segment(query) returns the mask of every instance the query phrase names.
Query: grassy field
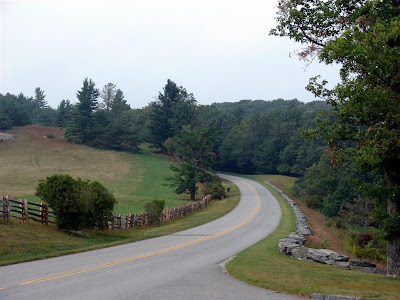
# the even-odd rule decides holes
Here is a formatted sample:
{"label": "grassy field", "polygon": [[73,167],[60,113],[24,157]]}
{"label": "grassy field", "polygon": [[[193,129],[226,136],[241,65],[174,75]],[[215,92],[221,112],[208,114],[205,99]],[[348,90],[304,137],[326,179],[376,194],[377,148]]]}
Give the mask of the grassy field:
{"label": "grassy field", "polygon": [[42,226],[33,222],[27,225],[15,220],[6,223],[0,219],[0,266],[14,263],[57,256],[103,248],[169,234],[204,224],[220,217],[231,211],[239,203],[240,195],[238,188],[230,182],[223,183],[231,188],[230,197],[222,200],[211,201],[210,205],[202,210],[169,223],[164,223],[159,226],[145,227],[134,229],[110,231],[89,231],[90,237],[79,237],[63,232],[59,231],[53,226]]}
{"label": "grassy field", "polygon": [[[63,138],[63,130],[59,128],[33,126],[17,127],[8,132],[14,134],[14,139],[5,140],[0,143],[0,194],[10,194],[13,198],[23,198],[39,202],[39,198],[34,196],[36,186],[40,180],[54,174],[66,173],[74,177],[99,181],[114,194],[118,202],[114,212],[119,214],[140,212],[144,210],[144,202],[152,200],[156,198],[165,200],[168,207],[180,206],[188,202],[189,195],[176,195],[171,188],[162,185],[164,182],[163,178],[171,174],[169,167],[172,162],[169,158],[154,154],[144,145],[140,154],[133,154],[121,152],[99,150],[84,146],[67,143]],[[54,135],[53,139],[45,138],[49,134]]]}
{"label": "grassy field", "polygon": [[[313,293],[334,294],[372,298],[400,299],[400,280],[388,278],[383,275],[336,269],[331,266],[305,261],[298,260],[287,256],[280,255],[277,250],[277,244],[279,239],[286,236],[290,232],[295,231],[295,225],[293,213],[289,206],[277,192],[271,191],[279,201],[282,209],[282,217],[281,222],[277,230],[264,240],[242,252],[226,265],[230,274],[237,278],[258,286],[289,294],[305,296],[309,296]],[[286,177],[274,176],[275,183],[282,181],[282,185],[287,184],[291,180]],[[268,180],[273,181],[263,176],[246,176],[247,178],[256,179],[261,181]]]}

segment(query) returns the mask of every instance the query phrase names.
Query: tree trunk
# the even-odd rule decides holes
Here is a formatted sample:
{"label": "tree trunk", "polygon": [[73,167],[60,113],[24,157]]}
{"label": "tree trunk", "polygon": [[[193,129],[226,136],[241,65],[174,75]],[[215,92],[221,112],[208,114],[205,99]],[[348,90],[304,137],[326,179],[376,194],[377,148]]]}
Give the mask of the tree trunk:
{"label": "tree trunk", "polygon": [[[400,229],[396,228],[394,232],[390,234],[388,239],[387,250],[387,276],[389,277],[400,278]],[[400,195],[399,191],[400,185],[400,172],[398,171],[400,167],[400,161],[396,161],[396,162],[392,164],[392,168],[387,174],[389,185],[394,191],[395,197],[387,199],[387,212],[389,217],[395,216],[400,214]]]}
{"label": "tree trunk", "polygon": [[194,201],[195,201],[196,189],[192,189],[191,191],[190,189],[191,200]]}
{"label": "tree trunk", "polygon": [[[387,247],[387,276],[389,277],[400,278],[400,236],[399,231],[397,231],[389,237]],[[399,214],[399,207],[397,202],[390,200],[387,204],[387,210],[390,217],[395,213]]]}

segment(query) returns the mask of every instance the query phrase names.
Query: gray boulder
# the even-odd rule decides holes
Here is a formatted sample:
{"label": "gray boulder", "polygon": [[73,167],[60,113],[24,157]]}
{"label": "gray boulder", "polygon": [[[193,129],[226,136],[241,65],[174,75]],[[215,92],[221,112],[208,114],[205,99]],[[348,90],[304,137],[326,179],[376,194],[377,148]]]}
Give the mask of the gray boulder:
{"label": "gray boulder", "polygon": [[349,260],[349,256],[342,255],[331,250],[323,249],[308,249],[308,253],[307,258],[316,262],[332,265],[337,261],[345,262]]}
{"label": "gray boulder", "polygon": [[292,249],[292,253],[291,255],[296,258],[301,259],[307,259],[308,253],[308,248],[304,247],[299,247]]}
{"label": "gray boulder", "polygon": [[280,254],[285,255],[290,255],[292,254],[292,250],[296,248],[301,247],[301,245],[295,243],[285,242],[283,241],[278,243],[278,250]]}

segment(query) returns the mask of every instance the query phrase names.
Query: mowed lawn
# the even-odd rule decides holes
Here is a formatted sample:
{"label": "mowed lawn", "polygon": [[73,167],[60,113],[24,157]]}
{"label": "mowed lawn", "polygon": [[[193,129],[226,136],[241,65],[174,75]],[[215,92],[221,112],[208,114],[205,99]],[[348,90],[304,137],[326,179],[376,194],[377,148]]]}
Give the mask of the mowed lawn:
{"label": "mowed lawn", "polygon": [[[85,146],[68,143],[63,137],[64,130],[59,128],[34,126],[27,126],[23,127],[17,127],[7,132],[14,134],[14,138],[0,142],[0,194],[9,194],[13,198],[23,198],[35,201],[41,201],[35,194],[35,189],[39,181],[54,174],[69,174],[74,177],[99,181],[114,194],[118,202],[114,213],[119,214],[140,212],[144,210],[144,203],[156,199],[164,199],[168,207],[181,206],[189,200],[189,195],[176,195],[171,188],[164,186],[164,177],[173,174],[168,167],[174,162],[169,158],[154,154],[144,145],[141,152],[137,154],[113,151],[98,150]],[[55,138],[46,138],[46,135],[51,135]]]}

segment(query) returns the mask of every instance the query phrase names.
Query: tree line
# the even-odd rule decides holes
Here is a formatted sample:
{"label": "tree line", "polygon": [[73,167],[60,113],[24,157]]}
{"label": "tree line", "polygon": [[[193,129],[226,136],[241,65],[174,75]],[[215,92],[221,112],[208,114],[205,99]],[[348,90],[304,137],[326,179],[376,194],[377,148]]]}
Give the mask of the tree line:
{"label": "tree line", "polygon": [[[362,226],[378,226],[377,222],[371,217],[375,201],[366,194],[362,186],[368,184],[372,186],[382,179],[379,175],[372,173],[364,173],[357,169],[351,158],[347,157],[347,164],[333,166],[324,141],[304,138],[305,132],[317,129],[316,118],[327,121],[329,117],[324,116],[332,110],[325,101],[301,102],[296,99],[288,100],[278,99],[270,101],[256,100],[244,100],[237,102],[216,103],[209,105],[199,105],[194,96],[183,87],[169,79],[159,93],[157,99],[142,109],[131,109],[122,91],[110,82],[99,90],[91,79],[86,78],[77,94],[77,101],[74,105],[68,100],[62,100],[56,109],[52,109],[47,104],[44,93],[40,88],[36,88],[34,97],[17,96],[9,94],[0,95],[0,128],[4,129],[31,124],[50,126],[57,126],[65,128],[65,137],[69,142],[83,144],[98,148],[137,152],[141,143],[149,143],[154,152],[170,154],[180,161],[179,165],[171,166],[174,175],[166,178],[165,184],[174,188],[177,193],[188,193],[193,201],[200,182],[204,187],[206,192],[221,198],[225,193],[218,178],[212,172],[219,171],[247,174],[281,174],[299,177],[295,187],[297,196],[302,197],[311,208],[317,209],[329,217],[339,217],[349,222]],[[325,115],[321,115],[320,111],[325,111]]]}

